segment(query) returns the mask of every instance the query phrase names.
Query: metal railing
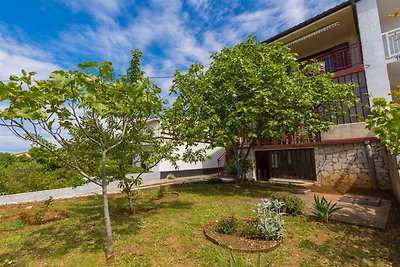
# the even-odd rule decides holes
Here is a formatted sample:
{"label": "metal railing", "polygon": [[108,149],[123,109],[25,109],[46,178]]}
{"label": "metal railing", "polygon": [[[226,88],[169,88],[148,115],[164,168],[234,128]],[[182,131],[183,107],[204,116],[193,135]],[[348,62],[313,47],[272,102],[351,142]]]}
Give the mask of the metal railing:
{"label": "metal railing", "polygon": [[218,171],[217,175],[219,176],[223,174],[224,174],[224,169],[227,162],[227,152],[225,151],[217,160],[218,167],[217,168],[217,173]]}
{"label": "metal railing", "polygon": [[[303,136],[291,134],[286,134],[281,138],[280,142],[273,139],[262,139],[258,140],[256,146],[260,146],[281,145],[291,145],[302,144],[313,143],[317,143],[321,141],[321,136],[322,135],[318,134],[315,136]],[[307,126],[299,126],[300,129],[305,131],[307,128]]]}
{"label": "metal railing", "polygon": [[363,64],[362,52],[360,43],[356,43],[351,45],[332,51],[315,56],[314,59],[321,62],[321,67],[325,72],[329,72],[333,73],[341,70],[350,68],[357,65]]}
{"label": "metal railing", "polygon": [[382,34],[382,38],[384,43],[386,58],[390,58],[396,56],[400,56],[400,26],[399,28],[386,32]]}

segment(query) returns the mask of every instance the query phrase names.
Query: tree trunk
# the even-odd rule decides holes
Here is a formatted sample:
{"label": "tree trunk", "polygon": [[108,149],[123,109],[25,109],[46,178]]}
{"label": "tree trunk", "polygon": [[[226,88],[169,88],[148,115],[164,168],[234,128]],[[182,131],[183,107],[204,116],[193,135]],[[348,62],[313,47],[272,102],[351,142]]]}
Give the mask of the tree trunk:
{"label": "tree trunk", "polygon": [[107,190],[107,186],[106,165],[106,152],[102,152],[102,188],[103,204],[104,214],[106,233],[106,258],[109,259],[113,257],[113,247],[112,232],[111,223],[108,204]]}
{"label": "tree trunk", "polygon": [[129,209],[129,210],[132,215],[135,211],[135,207],[134,206],[132,192],[128,192],[127,195],[128,195]]}
{"label": "tree trunk", "polygon": [[236,155],[236,168],[237,176],[237,180],[241,180],[242,176],[241,178],[242,174],[242,166],[240,158],[239,159],[238,155]]}

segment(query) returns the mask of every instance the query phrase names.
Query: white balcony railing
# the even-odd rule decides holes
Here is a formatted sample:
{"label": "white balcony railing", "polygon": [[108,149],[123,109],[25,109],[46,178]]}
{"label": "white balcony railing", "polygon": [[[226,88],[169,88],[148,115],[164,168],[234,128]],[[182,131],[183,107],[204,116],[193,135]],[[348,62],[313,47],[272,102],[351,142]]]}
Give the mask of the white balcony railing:
{"label": "white balcony railing", "polygon": [[398,28],[393,30],[386,32],[382,34],[383,41],[385,46],[385,50],[386,58],[391,58],[396,56],[400,56],[400,28]]}

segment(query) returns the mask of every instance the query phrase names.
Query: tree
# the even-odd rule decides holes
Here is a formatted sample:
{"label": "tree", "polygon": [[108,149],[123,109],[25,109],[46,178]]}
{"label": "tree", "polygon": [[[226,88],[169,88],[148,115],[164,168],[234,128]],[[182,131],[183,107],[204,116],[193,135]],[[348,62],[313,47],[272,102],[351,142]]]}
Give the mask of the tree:
{"label": "tree", "polygon": [[[106,234],[106,255],[109,259],[113,254],[113,245],[111,223],[108,205],[107,188],[108,183],[112,178],[108,172],[109,157],[115,149],[125,142],[128,137],[132,137],[132,128],[137,129],[140,125],[144,125],[143,118],[151,117],[155,110],[161,109],[162,103],[159,95],[162,91],[147,78],[139,79],[128,84],[121,79],[115,79],[114,72],[111,62],[106,61],[102,63],[88,62],[78,65],[79,70],[54,71],[47,80],[35,80],[33,72],[28,73],[22,70],[22,77],[10,76],[10,83],[0,83],[0,101],[9,105],[5,108],[0,110],[1,125],[8,127],[14,134],[47,150],[68,166],[74,169],[86,180],[101,186]],[[139,66],[141,55],[138,51],[133,54],[132,60]]]}
{"label": "tree", "polygon": [[[380,138],[382,143],[396,156],[400,154],[400,104],[398,100],[400,96],[399,91],[393,91],[392,94],[394,100],[388,103],[385,98],[376,98],[372,100],[373,104],[373,107],[370,114],[366,120],[367,128],[371,130]],[[398,87],[400,91],[400,86],[398,86]]]}
{"label": "tree", "polygon": [[[225,48],[219,53],[215,53],[211,55],[212,62],[207,70],[202,64],[192,64],[185,75],[178,70],[175,75],[171,92],[177,95],[177,99],[174,103],[172,109],[167,112],[169,133],[177,140],[185,140],[190,146],[200,142],[210,142],[210,147],[221,146],[233,149],[237,172],[237,179],[244,178],[246,163],[250,152],[258,140],[263,138],[279,140],[287,134],[293,134],[305,138],[309,136],[314,136],[321,131],[327,130],[332,124],[329,119],[339,114],[341,110],[339,103],[346,107],[354,105],[355,98],[351,85],[342,85],[333,83],[331,74],[321,72],[316,63],[308,65],[298,62],[295,54],[290,52],[289,48],[278,44],[268,45],[256,42],[254,37],[249,37],[247,41],[238,44],[231,48]],[[319,113],[322,109],[324,119],[321,119]]]}
{"label": "tree", "polygon": [[150,172],[152,168],[156,166],[162,159],[167,159],[175,165],[179,155],[175,153],[175,149],[172,142],[154,133],[153,129],[149,129],[143,128],[143,136],[130,140],[142,140],[142,143],[126,142],[113,152],[113,159],[115,163],[115,171],[114,178],[119,181],[119,186],[126,195],[128,200],[130,213],[134,213],[135,210],[133,201],[136,193],[135,188],[141,184],[142,184],[142,180],[141,176],[145,173]]}
{"label": "tree", "polygon": [[0,152],[0,176],[2,172],[3,171],[9,167],[17,158],[13,154],[6,152]]}
{"label": "tree", "polygon": [[[148,102],[146,106],[146,112],[136,114],[136,122],[130,126],[127,132],[127,139],[111,153],[112,167],[111,173],[114,179],[119,181],[119,186],[126,195],[128,200],[130,213],[134,213],[134,207],[133,198],[136,191],[134,189],[142,183],[141,177],[143,173],[147,173],[163,159],[168,159],[172,162],[176,162],[176,153],[174,157],[173,143],[159,135],[159,129],[153,129],[150,123],[155,120],[159,120],[163,112],[163,106],[167,102],[159,98]],[[129,87],[139,82],[147,85],[147,87],[154,86],[148,78],[144,76],[144,72],[140,67],[140,60],[143,54],[138,50],[133,50],[129,68],[121,79],[124,84]]]}

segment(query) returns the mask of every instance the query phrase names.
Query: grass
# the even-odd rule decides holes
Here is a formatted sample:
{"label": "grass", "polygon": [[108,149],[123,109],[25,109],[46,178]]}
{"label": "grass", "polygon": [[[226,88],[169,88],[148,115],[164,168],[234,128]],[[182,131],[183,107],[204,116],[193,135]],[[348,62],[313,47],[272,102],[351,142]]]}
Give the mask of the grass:
{"label": "grass", "polygon": [[[215,184],[194,184],[170,188],[175,192],[179,192],[179,196],[170,195],[157,199],[157,190],[149,190],[140,192],[137,202],[138,214],[130,215],[127,211],[127,203],[123,195],[110,195],[110,205],[114,238],[115,258],[107,265],[114,266],[226,266],[229,253],[206,240],[202,233],[202,226],[209,222],[233,214],[237,217],[244,218],[253,215],[254,204],[261,198],[270,196],[271,192],[255,185]],[[104,230],[102,216],[102,204],[100,196],[55,201],[52,208],[68,210],[72,215],[64,220],[41,225],[28,225],[21,223],[15,215],[24,210],[26,205],[16,206],[0,207],[0,266],[106,266],[104,254]],[[263,262],[271,261],[272,266],[400,266],[400,236],[398,224],[393,224],[387,231],[383,231],[336,223],[324,224],[305,216],[286,216],[286,231],[282,246],[270,253],[260,255]],[[244,258],[250,262],[255,263],[258,255],[235,254],[235,256]]]}

